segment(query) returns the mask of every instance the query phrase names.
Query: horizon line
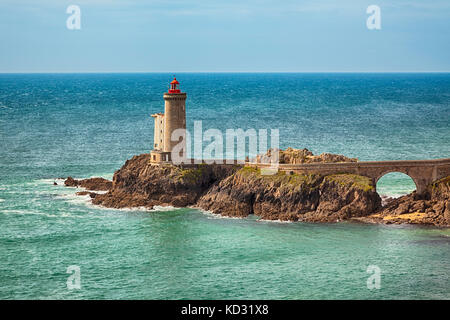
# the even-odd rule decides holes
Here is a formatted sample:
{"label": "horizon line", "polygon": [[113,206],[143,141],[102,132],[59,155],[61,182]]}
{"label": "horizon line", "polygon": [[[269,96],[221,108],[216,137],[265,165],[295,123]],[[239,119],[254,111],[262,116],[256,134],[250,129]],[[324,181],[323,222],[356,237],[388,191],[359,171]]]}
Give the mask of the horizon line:
{"label": "horizon line", "polygon": [[450,69],[449,71],[180,71],[176,72],[172,71],[87,71],[65,72],[46,72],[48,71],[40,72],[0,72],[0,75],[15,74],[169,74],[178,74],[201,73],[209,74],[213,73],[220,74],[230,73],[253,74],[274,74],[278,73],[287,74],[328,74],[332,73],[339,74],[350,74],[354,73],[361,74],[412,74],[446,73],[450,73]]}

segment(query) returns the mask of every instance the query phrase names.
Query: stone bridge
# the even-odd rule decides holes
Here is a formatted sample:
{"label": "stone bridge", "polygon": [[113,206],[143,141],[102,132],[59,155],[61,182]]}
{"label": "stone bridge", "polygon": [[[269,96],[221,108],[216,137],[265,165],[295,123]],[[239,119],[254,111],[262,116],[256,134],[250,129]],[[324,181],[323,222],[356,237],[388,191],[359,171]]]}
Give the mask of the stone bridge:
{"label": "stone bridge", "polygon": [[[430,183],[450,175],[450,158],[445,159],[425,160],[404,160],[382,161],[349,162],[343,163],[318,163],[296,164],[278,164],[278,170],[300,174],[307,174],[316,173],[324,175],[343,173],[350,173],[365,176],[371,178],[375,186],[379,179],[387,173],[396,172],[400,172],[410,176],[415,183],[417,194],[423,194]],[[250,167],[265,168],[271,168],[270,164],[247,162],[245,165]]]}

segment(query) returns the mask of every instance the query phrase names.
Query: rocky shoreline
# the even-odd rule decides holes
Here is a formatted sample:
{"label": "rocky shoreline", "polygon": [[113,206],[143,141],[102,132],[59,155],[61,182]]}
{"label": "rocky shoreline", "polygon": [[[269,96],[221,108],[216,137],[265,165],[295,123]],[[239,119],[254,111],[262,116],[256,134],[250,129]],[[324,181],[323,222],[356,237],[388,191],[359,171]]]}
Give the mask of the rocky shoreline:
{"label": "rocky shoreline", "polygon": [[[335,222],[350,220],[372,223],[398,224],[405,223],[450,227],[450,177],[439,180],[429,186],[427,194],[420,198],[414,193],[395,199],[388,199],[384,205],[369,178],[352,174],[316,175],[302,175],[279,172],[274,175],[261,175],[258,169],[246,167],[214,164],[210,165],[203,164],[186,166],[167,165],[161,166],[150,165],[150,154],[142,154],[129,160],[115,173],[112,182],[102,178],[76,180],[70,177],[65,181],[65,185],[71,187],[81,187],[87,190],[76,193],[82,195],[90,194],[93,204],[114,208],[146,207],[150,209],[157,205],[170,205],[176,207],[194,206],[223,216],[238,217],[245,217],[252,214],[267,220],[318,222]],[[353,161],[358,160],[336,155],[326,154],[314,157],[308,150],[288,149],[281,153],[280,160],[294,163],[324,161],[330,162]],[[97,193],[92,190],[103,190],[107,193]]]}

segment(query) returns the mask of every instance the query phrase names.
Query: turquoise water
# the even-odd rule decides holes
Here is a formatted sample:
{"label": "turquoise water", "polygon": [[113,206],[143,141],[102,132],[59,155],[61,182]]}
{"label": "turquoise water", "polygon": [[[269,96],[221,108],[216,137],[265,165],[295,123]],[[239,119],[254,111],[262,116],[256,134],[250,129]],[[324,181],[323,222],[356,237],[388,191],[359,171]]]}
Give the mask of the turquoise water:
{"label": "turquoise water", "polygon": [[[0,298],[55,299],[168,299],[241,299],[304,299],[325,298],[329,299],[450,298],[450,230],[423,227],[366,225],[350,223],[328,224],[284,223],[258,221],[253,217],[243,220],[222,218],[193,209],[117,210],[93,207],[87,197],[75,196],[76,189],[52,185],[56,178],[70,175],[76,177],[104,176],[108,178],[132,155],[150,151],[153,138],[153,120],[149,115],[163,110],[162,92],[166,90],[170,74],[97,74],[49,75],[0,75]],[[332,152],[367,160],[450,158],[450,74],[178,74],[178,78],[187,94],[188,128],[192,128],[192,120],[203,120],[203,128],[279,128],[281,147],[307,147],[315,153]],[[411,181],[398,175],[388,175],[378,185],[378,193],[394,196],[413,191]],[[69,275],[66,271],[70,265],[80,266],[81,290],[69,290],[65,284]],[[368,290],[366,283],[369,265],[377,265],[381,271],[381,289]]]}

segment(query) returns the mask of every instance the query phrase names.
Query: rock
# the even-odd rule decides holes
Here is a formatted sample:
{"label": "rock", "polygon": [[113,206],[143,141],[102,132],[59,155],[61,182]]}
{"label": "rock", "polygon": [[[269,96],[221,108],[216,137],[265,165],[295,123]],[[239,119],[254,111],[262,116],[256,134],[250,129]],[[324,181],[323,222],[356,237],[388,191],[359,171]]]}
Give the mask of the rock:
{"label": "rock", "polygon": [[80,180],[73,179],[72,177],[68,177],[64,182],[65,186],[74,187],[82,187],[88,190],[105,191],[109,191],[112,187],[112,182],[106,179],[102,178],[92,178]]}
{"label": "rock", "polygon": [[78,181],[72,178],[73,177],[68,177],[65,181],[65,183],[64,181],[65,186],[73,187],[77,187],[78,185]]}
{"label": "rock", "polygon": [[115,172],[113,179],[113,187],[108,193],[99,195],[94,199],[93,203],[116,208],[144,206],[145,207],[152,207],[155,205],[171,205],[177,207],[183,207],[195,204],[199,197],[212,186],[216,182],[230,175],[240,167],[236,166],[216,165],[204,165],[206,164],[177,166],[172,165],[156,166],[149,163],[150,157],[147,153],[139,156],[134,156],[131,160],[127,160],[122,168]]}
{"label": "rock", "polygon": [[386,206],[389,203],[395,199],[395,198],[390,197],[383,195],[381,195],[382,205],[382,206]]}
{"label": "rock", "polygon": [[[278,172],[273,175],[262,175],[258,169],[233,165],[206,164],[190,165],[154,165],[150,163],[150,154],[143,154],[126,161],[122,168],[115,172],[112,182],[101,178],[78,180],[68,177],[65,182],[66,186],[81,187],[91,190],[109,190],[103,194],[84,191],[77,194],[89,194],[94,204],[115,208],[134,207],[144,207],[151,208],[156,205],[171,205],[177,207],[193,206],[226,216],[243,217],[253,214],[263,219],[289,221],[334,222],[350,219],[373,223],[403,223],[445,225],[450,225],[450,177],[438,181],[429,186],[427,193],[424,197],[419,197],[414,193],[399,198],[382,201],[375,189],[370,178],[352,174],[316,175],[302,175],[291,173]],[[358,161],[338,155],[323,154],[315,157],[308,149],[301,150],[287,149],[282,161]]]}
{"label": "rock", "polygon": [[389,202],[373,215],[368,218],[383,223],[402,223],[425,224],[440,226],[450,226],[450,176],[439,180],[429,185],[424,196],[419,197],[415,192],[410,194],[393,200]]}
{"label": "rock", "polygon": [[98,195],[97,193],[85,191],[80,191],[82,192],[78,192],[75,194],[81,196],[85,195],[89,195],[91,197],[89,198],[94,198]]}
{"label": "rock", "polygon": [[148,153],[126,161],[125,165],[114,174],[112,189],[107,193],[97,195],[93,200],[94,204],[117,208],[141,206],[150,208],[156,205],[171,205],[177,207],[194,206],[226,216],[243,217],[254,214],[264,219],[298,221],[320,221],[333,222],[370,214],[381,206],[381,200],[371,184],[370,178],[345,174],[328,176],[287,174],[280,172],[272,176],[265,176],[255,169],[238,166],[216,165],[193,165],[177,166],[169,165],[157,166],[150,164]]}
{"label": "rock", "polygon": [[[196,202],[198,207],[227,216],[244,217],[250,214],[254,214],[264,219],[273,220],[305,221],[318,222],[333,222],[350,218],[368,215],[381,206],[381,200],[371,184],[370,179],[358,176],[344,174],[323,177],[318,175],[288,175],[283,172],[279,172],[272,176],[262,176],[257,169],[249,168],[243,168],[214,186]],[[354,182],[359,179],[360,184]]]}
{"label": "rock", "polygon": [[[279,154],[279,164],[291,164],[314,163],[325,163],[348,162],[356,162],[359,160],[356,158],[349,158],[342,155],[333,154],[327,153],[323,153],[320,155],[315,155],[310,151],[306,148],[302,149],[287,148],[286,150],[278,150]],[[267,153],[259,156],[260,162],[265,163],[270,163],[270,158],[276,150],[269,149]]]}

